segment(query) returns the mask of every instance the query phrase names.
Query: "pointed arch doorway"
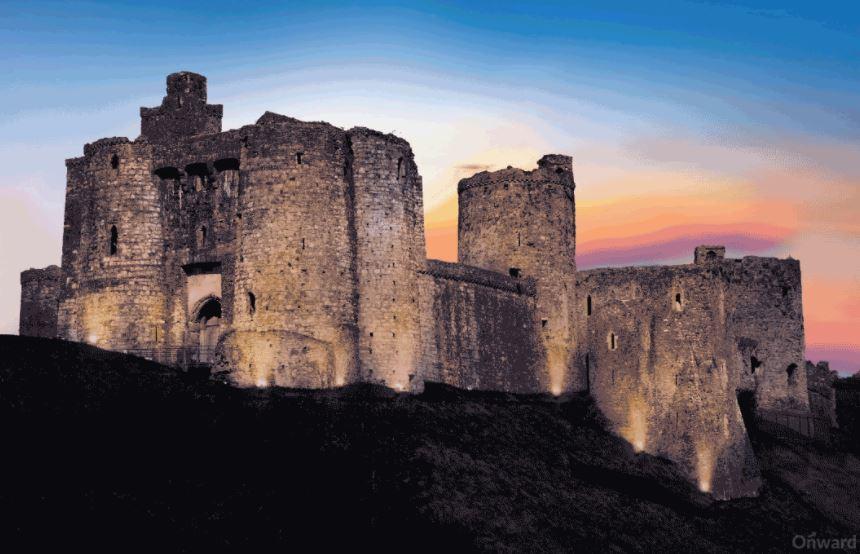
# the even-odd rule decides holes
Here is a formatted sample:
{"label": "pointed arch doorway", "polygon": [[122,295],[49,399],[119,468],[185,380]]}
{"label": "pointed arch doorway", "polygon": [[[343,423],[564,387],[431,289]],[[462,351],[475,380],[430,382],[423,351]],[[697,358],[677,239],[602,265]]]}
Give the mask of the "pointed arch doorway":
{"label": "pointed arch doorway", "polygon": [[210,297],[203,300],[196,314],[196,321],[198,340],[198,351],[197,360],[199,363],[208,364],[212,362],[214,353],[221,331],[221,300],[216,297]]}

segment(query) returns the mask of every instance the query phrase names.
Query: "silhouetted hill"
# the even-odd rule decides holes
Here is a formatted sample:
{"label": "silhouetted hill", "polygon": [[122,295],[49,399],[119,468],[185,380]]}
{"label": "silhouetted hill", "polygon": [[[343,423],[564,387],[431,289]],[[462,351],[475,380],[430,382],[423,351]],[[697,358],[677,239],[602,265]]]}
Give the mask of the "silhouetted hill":
{"label": "silhouetted hill", "polygon": [[399,395],[375,386],[354,386],[335,391],[237,390],[216,382],[195,378],[145,360],[62,341],[0,336],[0,419],[4,427],[0,500],[6,511],[0,531],[5,541],[23,540],[33,549],[47,542],[62,542],[66,547],[108,545],[121,552],[130,548],[156,550],[295,548],[309,540],[319,548],[340,546],[409,551],[450,550],[555,551],[590,549],[715,551],[722,550],[790,550],[793,536],[816,532],[818,537],[852,536],[860,526],[860,462],[852,455],[758,437],[753,441],[767,482],[759,498],[716,503],[693,489],[668,461],[634,453],[625,442],[604,431],[601,418],[589,400],[579,396],[558,400],[431,387],[420,396]]}

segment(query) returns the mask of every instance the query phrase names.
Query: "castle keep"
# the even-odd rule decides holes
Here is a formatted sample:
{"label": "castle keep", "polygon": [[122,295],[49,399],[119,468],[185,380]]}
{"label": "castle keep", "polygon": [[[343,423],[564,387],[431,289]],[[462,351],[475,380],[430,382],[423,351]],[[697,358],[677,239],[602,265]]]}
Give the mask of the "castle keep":
{"label": "castle keep", "polygon": [[369,381],[405,391],[419,391],[428,380],[467,388],[529,393],[589,392],[616,431],[637,449],[675,459],[702,488],[721,498],[755,494],[761,481],[740,406],[753,406],[758,415],[808,412],[799,262],[755,257],[727,259],[722,246],[697,247],[692,264],[576,271],[574,177],[570,156],[545,155],[531,172],[513,168],[477,174],[459,183],[458,264],[425,259],[422,181],[406,140],[365,128],[341,129],[323,122],[305,122],[267,112],[253,125],[221,131],[222,106],[208,104],[205,77],[184,71],[167,77],[167,94],[158,108],[141,108],[141,135],[136,139],[106,138],[84,146],[84,156],[68,160],[62,266],[22,272],[21,334],[63,338],[150,357],[169,364],[206,366],[240,386],[330,387]]}

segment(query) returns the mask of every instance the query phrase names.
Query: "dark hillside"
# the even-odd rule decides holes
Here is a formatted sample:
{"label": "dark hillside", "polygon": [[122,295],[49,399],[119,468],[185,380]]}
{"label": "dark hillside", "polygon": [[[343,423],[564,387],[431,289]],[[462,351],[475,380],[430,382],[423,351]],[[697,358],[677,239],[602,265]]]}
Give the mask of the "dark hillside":
{"label": "dark hillside", "polygon": [[0,419],[4,428],[0,501],[7,512],[0,527],[4,540],[26,541],[34,551],[41,543],[61,541],[65,546],[108,544],[118,551],[138,548],[152,551],[224,548],[248,551],[267,546],[294,547],[309,539],[320,547],[426,550],[558,551],[590,549],[716,551],[785,551],[796,534],[836,537],[852,536],[860,527],[860,462],[853,455],[759,437],[754,442],[766,482],[760,498],[714,503],[681,478],[669,461],[633,453],[627,443],[604,431],[599,416],[588,398],[553,399],[460,391],[436,386],[419,396],[400,395],[372,386],[349,387],[336,391],[238,390],[136,358],[61,341],[0,336]]}

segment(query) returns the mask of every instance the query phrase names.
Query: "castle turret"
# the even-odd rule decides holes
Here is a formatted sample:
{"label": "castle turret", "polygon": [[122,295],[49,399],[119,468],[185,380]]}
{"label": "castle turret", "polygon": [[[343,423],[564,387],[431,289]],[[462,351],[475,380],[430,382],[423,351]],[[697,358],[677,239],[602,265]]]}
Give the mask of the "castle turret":
{"label": "castle turret", "polygon": [[542,380],[547,390],[557,394],[567,389],[579,387],[578,380],[570,375],[572,364],[572,307],[574,295],[575,254],[574,183],[571,157],[562,155],[546,155],[538,161],[538,168],[532,172],[509,167],[495,172],[482,172],[459,182],[458,262],[517,276],[534,278],[537,284],[537,321],[546,351],[547,366]]}
{"label": "castle turret", "polygon": [[204,76],[190,72],[178,72],[167,76],[167,93],[159,107],[151,108],[142,107],[140,111],[141,119],[141,136],[150,142],[161,143],[182,137],[221,132],[223,105],[207,105],[207,82]]}
{"label": "castle turret", "polygon": [[67,161],[68,180],[63,252],[63,287],[60,304],[59,333],[64,338],[89,342],[110,349],[156,349],[163,342],[165,325],[165,293],[162,286],[164,244],[159,189],[151,174],[151,150],[146,143],[133,143],[124,138],[108,138],[84,146],[84,157]]}
{"label": "castle turret", "polygon": [[359,354],[363,380],[382,383],[399,390],[411,390],[421,385],[417,382],[419,342],[417,270],[424,265],[425,253],[423,226],[422,185],[409,143],[399,138],[363,128],[348,131],[352,152],[351,175],[354,195],[357,271]]}
{"label": "castle turret", "polygon": [[356,380],[355,271],[354,241],[350,220],[349,154],[345,131],[324,123],[307,123],[268,112],[253,126],[243,130],[241,161],[241,183],[236,218],[237,254],[233,294],[232,329],[225,334],[221,349],[226,359],[222,366],[231,373],[233,382],[242,386],[281,386],[315,388],[338,386]]}

